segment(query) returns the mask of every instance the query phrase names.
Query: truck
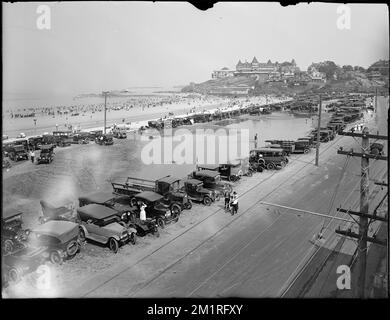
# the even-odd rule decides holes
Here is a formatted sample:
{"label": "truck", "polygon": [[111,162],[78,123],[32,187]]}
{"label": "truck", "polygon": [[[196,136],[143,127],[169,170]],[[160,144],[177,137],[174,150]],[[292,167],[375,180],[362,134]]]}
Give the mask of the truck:
{"label": "truck", "polygon": [[164,197],[164,202],[169,205],[171,209],[175,206],[179,206],[180,210],[186,209],[188,210],[192,208],[192,203],[187,194],[181,190],[181,180],[178,178],[169,175],[155,180],[151,180],[133,177],[128,177],[124,183],[113,182],[111,183],[115,194],[127,195],[131,197],[130,202],[134,207],[136,204],[135,195],[141,192],[148,191],[158,193]]}
{"label": "truck", "polygon": [[270,143],[272,145],[279,145],[279,148],[283,149],[283,154],[287,156],[288,156],[295,151],[295,141],[289,140],[265,140],[266,143]]}

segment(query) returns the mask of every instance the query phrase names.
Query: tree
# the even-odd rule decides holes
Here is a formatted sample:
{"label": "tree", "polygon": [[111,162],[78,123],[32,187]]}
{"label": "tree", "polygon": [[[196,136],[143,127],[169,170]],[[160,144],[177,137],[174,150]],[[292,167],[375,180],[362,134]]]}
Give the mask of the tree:
{"label": "tree", "polygon": [[345,65],[341,68],[345,71],[353,71],[354,70],[352,66],[350,65]]}

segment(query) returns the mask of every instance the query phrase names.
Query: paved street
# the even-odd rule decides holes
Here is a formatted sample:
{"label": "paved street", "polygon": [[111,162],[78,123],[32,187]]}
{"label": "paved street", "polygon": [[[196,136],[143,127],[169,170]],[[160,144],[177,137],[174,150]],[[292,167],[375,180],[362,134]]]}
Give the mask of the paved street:
{"label": "paved street", "polygon": [[[284,169],[269,175],[257,174],[252,179],[258,179],[254,187],[241,194],[239,214],[233,217],[218,209],[206,219],[150,255],[146,260],[125,268],[101,282],[91,281],[88,291],[79,290],[77,294],[91,296],[172,297],[216,297],[220,296],[261,297],[275,297],[284,294],[307,261],[316,253],[313,261],[325,261],[333,248],[343,251],[342,256],[347,259],[353,254],[355,246],[352,240],[344,239],[334,233],[334,229],[346,222],[326,219],[310,215],[262,205],[259,201],[265,201],[326,214],[334,215],[339,205],[357,210],[360,185],[360,159],[350,159],[347,166],[345,177],[341,176],[347,158],[336,153],[339,146],[358,148],[358,142],[350,137],[338,136],[334,141],[321,145],[320,168],[313,166],[315,151],[307,155],[296,155],[291,157],[291,163]],[[370,179],[383,179],[387,176],[386,161],[371,161]],[[311,240],[324,224],[328,227],[324,231],[325,241],[320,252]],[[378,116],[381,134],[386,131],[384,116],[387,112],[386,100],[381,100]],[[376,191],[371,195],[374,202],[381,198],[382,193]],[[341,181],[332,209],[330,205],[336,187]],[[368,125],[373,128],[374,117],[369,119]],[[350,219],[348,215],[339,214],[340,217]]]}

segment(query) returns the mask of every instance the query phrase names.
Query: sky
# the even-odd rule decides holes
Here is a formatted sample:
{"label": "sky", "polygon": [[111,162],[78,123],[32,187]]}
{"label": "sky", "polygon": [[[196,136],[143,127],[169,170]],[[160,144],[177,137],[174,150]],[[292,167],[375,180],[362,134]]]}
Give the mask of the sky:
{"label": "sky", "polygon": [[[340,65],[359,65],[365,67],[380,59],[389,59],[389,31],[387,6],[383,4],[348,4],[351,11],[350,28],[341,30],[336,25],[341,14],[336,12],[339,4],[301,4],[294,6],[283,7],[278,3],[242,3],[228,2],[215,4],[213,8],[203,12],[187,2],[113,2],[58,2],[38,3],[3,3],[3,92],[7,94],[31,93],[76,94],[143,86],[169,87],[210,80],[212,71],[224,67],[234,69],[239,59],[251,61],[254,55],[260,62],[273,61],[290,61],[294,58],[301,70],[305,70],[313,62],[331,60]],[[38,30],[37,20],[41,14],[36,11],[40,4],[50,5],[50,29]]]}

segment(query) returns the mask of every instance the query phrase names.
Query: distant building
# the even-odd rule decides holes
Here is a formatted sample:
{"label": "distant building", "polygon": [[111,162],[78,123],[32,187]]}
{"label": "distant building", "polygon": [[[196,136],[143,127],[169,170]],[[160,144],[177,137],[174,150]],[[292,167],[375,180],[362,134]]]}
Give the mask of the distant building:
{"label": "distant building", "polygon": [[315,67],[311,67],[309,71],[308,69],[308,73],[310,77],[311,81],[320,82],[326,82],[326,74],[322,72],[319,72]]}
{"label": "distant building", "polygon": [[367,75],[370,80],[381,80],[382,78],[382,76],[380,72],[378,71],[373,71],[369,73],[367,74],[369,75]]}
{"label": "distant building", "polygon": [[274,63],[269,60],[265,63],[260,63],[254,56],[251,62],[246,61],[242,62],[240,59],[236,65],[236,71],[228,69],[230,68],[225,67],[219,70],[213,71],[212,75],[212,79],[218,79],[230,77],[235,76],[256,76],[257,81],[261,82],[270,81],[282,81],[286,79],[290,79],[294,77],[294,75],[300,72],[299,66],[298,68],[294,59],[290,62],[285,62],[281,63],[275,62]]}
{"label": "distant building", "polygon": [[218,79],[230,77],[234,76],[234,71],[232,70],[228,70],[230,69],[226,67],[222,68],[223,69],[213,71],[212,75],[212,79]]}
{"label": "distant building", "polygon": [[278,70],[278,66],[276,63],[272,63],[269,59],[267,63],[259,63],[255,56],[251,63],[247,62],[242,63],[240,59],[236,66],[236,70],[234,73],[235,75],[254,74],[258,74],[275,72]]}

